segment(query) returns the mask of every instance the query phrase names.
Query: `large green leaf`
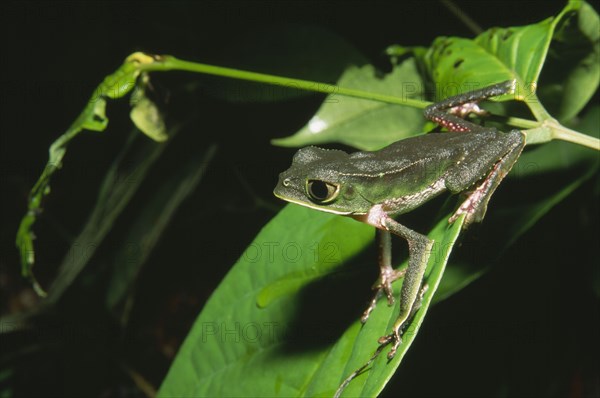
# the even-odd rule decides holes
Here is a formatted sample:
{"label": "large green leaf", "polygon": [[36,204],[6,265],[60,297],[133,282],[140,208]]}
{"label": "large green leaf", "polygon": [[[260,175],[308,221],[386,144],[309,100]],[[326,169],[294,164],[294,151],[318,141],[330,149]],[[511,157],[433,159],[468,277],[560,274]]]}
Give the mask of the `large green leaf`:
{"label": "large green leaf", "polygon": [[[398,303],[393,309],[383,304],[375,309],[366,325],[361,328],[358,318],[364,304],[356,303],[357,308],[350,308],[351,315],[340,325],[334,321],[353,301],[346,298],[358,295],[350,289],[338,293],[328,285],[339,285],[340,276],[320,279],[321,289],[313,304],[317,308],[304,308],[312,285],[306,283],[321,278],[349,260],[368,245],[373,236],[373,228],[344,217],[321,213],[294,205],[288,205],[259,234],[210,298],[183,345],[160,390],[160,396],[311,396],[332,395],[346,376],[365,362],[377,346],[377,339],[388,331],[399,310]],[[424,298],[422,306],[405,334],[404,342],[393,361],[387,366],[385,355],[375,361],[373,370],[368,377],[362,376],[348,386],[348,395],[359,390],[368,395],[377,394],[391,376],[413,340],[438,284],[451,249],[460,229],[461,221],[449,226],[445,217],[428,235],[436,241],[426,277],[430,287]],[[320,329],[331,328],[325,341],[312,336],[322,336]],[[298,290],[296,280],[301,280],[304,289]],[[290,289],[278,289],[288,281]],[[374,257],[368,266],[377,267]],[[322,314],[327,307],[332,313]],[[361,286],[366,292],[368,285]],[[301,315],[305,310],[309,316]]]}
{"label": "large green leaf", "polygon": [[327,214],[314,215],[309,209],[289,205],[278,214],[258,235],[210,298],[183,345],[160,390],[161,396],[243,396],[252,391],[253,395],[287,396],[300,395],[324,350],[294,350],[292,336],[294,320],[301,303],[298,295],[285,295],[269,302],[258,303],[261,293],[286,278],[296,279],[299,273],[314,275],[336,266],[352,257],[366,246],[373,236],[373,229],[352,220]]}
{"label": "large green leaf", "polygon": [[[423,298],[420,310],[416,314],[403,334],[403,343],[399,348],[395,357],[389,362],[383,349],[383,354],[377,357],[366,372],[360,375],[349,384],[342,396],[376,396],[381,392],[400,364],[415,338],[442,279],[447,262],[462,226],[462,218],[450,226],[447,221],[451,214],[446,214],[437,224],[428,235],[435,242],[432,253],[424,279],[429,287]],[[377,339],[382,335],[382,331],[389,332],[401,308],[398,299],[393,309],[380,304],[373,312],[367,323],[362,328],[357,321],[336,344],[331,350],[314,376],[315,380],[305,396],[329,396],[332,392],[327,385],[341,383],[348,375],[365,364],[365,360],[371,357],[378,346]],[[399,298],[400,286],[396,285],[394,294]],[[401,267],[408,265],[404,263]]]}
{"label": "large green leaf", "polygon": [[[274,144],[284,146],[301,146],[332,142],[342,143],[364,150],[373,150],[381,148],[401,139],[422,132],[424,123],[422,112],[418,109],[362,99],[336,95],[334,89],[332,94],[327,97],[318,111],[305,126],[292,136],[273,140]],[[353,66],[348,68],[337,83],[343,87],[396,96],[400,98],[419,97],[423,86],[421,78],[417,71],[414,60],[410,59],[397,66],[388,74],[383,77],[378,77],[374,67],[370,65],[359,67]]]}
{"label": "large green leaf", "polygon": [[557,17],[547,19],[538,23],[520,27],[496,28],[489,29],[472,40],[455,37],[441,37],[435,40],[428,52],[424,56],[424,61],[435,84],[437,97],[441,98],[508,80],[517,79],[517,87],[513,98],[526,102],[539,120],[546,115],[535,94],[537,84],[556,26],[566,16],[577,11],[581,7],[582,1],[571,1]]}

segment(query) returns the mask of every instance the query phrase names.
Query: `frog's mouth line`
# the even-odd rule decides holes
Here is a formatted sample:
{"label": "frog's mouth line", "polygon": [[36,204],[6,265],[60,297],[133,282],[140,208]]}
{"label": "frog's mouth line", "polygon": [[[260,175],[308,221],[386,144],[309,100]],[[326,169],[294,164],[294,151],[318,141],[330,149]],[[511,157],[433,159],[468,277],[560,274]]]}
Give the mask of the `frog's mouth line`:
{"label": "frog's mouth line", "polygon": [[313,205],[309,203],[297,201],[293,199],[279,195],[274,192],[274,195],[279,198],[288,202],[296,204],[301,206],[306,207],[324,212],[340,215],[348,216],[349,215],[360,214],[348,211],[341,211],[329,208],[317,206],[318,205]]}

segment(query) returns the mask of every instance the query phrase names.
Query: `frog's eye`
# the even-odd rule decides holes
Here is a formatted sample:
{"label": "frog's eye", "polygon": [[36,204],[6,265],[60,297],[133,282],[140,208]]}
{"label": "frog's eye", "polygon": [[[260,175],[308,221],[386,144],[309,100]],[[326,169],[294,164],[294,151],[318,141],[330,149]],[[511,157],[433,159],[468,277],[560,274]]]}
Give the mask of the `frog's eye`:
{"label": "frog's eye", "polygon": [[319,203],[328,203],[334,200],[339,195],[340,186],[335,184],[330,183],[320,180],[307,180],[306,191],[312,201]]}

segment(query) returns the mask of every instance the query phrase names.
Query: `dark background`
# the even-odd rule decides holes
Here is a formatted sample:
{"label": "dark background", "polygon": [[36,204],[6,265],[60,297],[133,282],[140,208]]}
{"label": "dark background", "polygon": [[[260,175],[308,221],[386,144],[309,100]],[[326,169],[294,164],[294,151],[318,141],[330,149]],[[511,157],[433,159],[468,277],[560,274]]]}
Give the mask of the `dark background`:
{"label": "dark background", "polygon": [[[2,31],[0,147],[1,186],[0,281],[3,315],[32,308],[38,300],[19,275],[19,262],[13,239],[30,189],[46,163],[49,144],[75,119],[99,81],[134,51],[175,55],[180,58],[218,64],[235,58],[236,42],[250,32],[297,24],[321,27],[339,34],[384,70],[387,65],[381,51],[390,44],[428,46],[437,35],[474,36],[469,30],[439,2],[270,2],[167,2],[124,3],[110,2],[5,2],[0,5],[0,27]],[[17,395],[142,396],[122,367],[134,369],[158,388],[174,353],[203,304],[226,272],[221,265],[233,263],[258,231],[274,214],[272,209],[253,205],[252,193],[238,189],[242,178],[257,196],[276,207],[282,205],[270,195],[278,173],[288,167],[294,150],[271,147],[270,138],[286,136],[300,128],[318,107],[322,97],[316,95],[281,103],[233,104],[207,98],[196,99],[206,117],[203,131],[187,138],[186,150],[201,153],[207,142],[218,142],[220,151],[198,191],[182,206],[165,235],[179,237],[164,240],[141,276],[138,301],[127,336],[120,335],[92,297],[58,311],[57,322],[89,327],[92,332],[81,342],[62,344],[72,338],[67,332],[57,334],[60,349],[2,359],[2,365],[19,369],[13,379],[0,379],[0,387],[13,389]],[[599,396],[598,297],[592,294],[590,281],[597,276],[598,206],[593,202],[594,180],[560,204],[511,248],[481,280],[431,310],[418,338],[384,394],[408,396]],[[73,142],[44,207],[44,214],[36,226],[38,257],[36,272],[43,285],[49,284],[73,236],[78,233],[94,203],[99,182],[124,141],[123,126],[129,123],[125,101],[108,106],[109,127],[104,133],[86,132]],[[565,4],[561,1],[461,1],[455,3],[483,27],[526,25],[557,14]],[[163,86],[199,79],[196,75],[177,73],[164,79]],[[15,341],[1,336],[0,349],[10,351],[6,343],[26,345],[27,336]]]}

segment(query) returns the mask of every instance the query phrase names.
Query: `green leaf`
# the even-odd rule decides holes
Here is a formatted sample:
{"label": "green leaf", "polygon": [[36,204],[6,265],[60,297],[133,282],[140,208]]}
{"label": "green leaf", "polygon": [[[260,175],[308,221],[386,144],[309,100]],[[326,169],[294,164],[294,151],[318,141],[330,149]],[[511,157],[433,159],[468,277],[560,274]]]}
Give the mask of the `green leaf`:
{"label": "green leaf", "polygon": [[[554,36],[564,36],[570,21],[579,16],[582,21],[577,31],[579,35],[577,40],[570,39],[569,44],[573,45],[579,39],[587,43],[584,50],[578,50],[578,54],[584,53],[583,61],[576,63],[575,72],[570,75],[575,81],[571,86],[565,82],[569,95],[577,98],[573,106],[567,105],[562,116],[572,117],[575,111],[581,109],[596,90],[600,76],[600,67],[597,48],[593,43],[598,34],[589,32],[596,26],[595,12],[590,16],[583,17],[583,13],[590,11],[582,1],[570,1],[557,17],[547,19],[539,23],[521,27],[493,28],[481,34],[473,40],[454,37],[442,37],[435,40],[428,52],[416,51],[415,55],[432,77],[437,98],[444,98],[502,81],[511,80],[516,82],[514,93],[506,94],[504,99],[510,98],[525,102],[539,123],[533,123],[527,120],[512,118],[511,124],[523,128],[527,128],[528,143],[541,143],[556,139],[573,142],[593,148],[598,146],[599,141],[565,128],[546,110],[538,96],[537,90],[540,73],[546,61],[550,44]],[[541,91],[550,90],[550,94],[545,93],[544,98],[554,98],[560,90],[555,85]],[[558,72],[568,76],[562,68]],[[556,34],[557,25],[562,29]],[[561,101],[569,101],[568,97]],[[549,102],[559,102],[555,99]]]}
{"label": "green leaf", "polygon": [[[298,319],[311,286],[310,282],[335,270],[367,246],[373,237],[373,228],[344,217],[322,213],[289,204],[259,234],[211,297],[190,332],[160,389],[159,396],[314,396],[331,395],[348,374],[367,360],[377,346],[377,339],[387,333],[398,311],[383,304],[377,307],[364,327],[360,328],[359,315],[364,303],[353,309],[350,324],[329,336],[330,340],[320,343],[311,338],[301,339],[303,334],[311,334],[311,329],[332,327],[336,314],[320,314],[318,324]],[[361,376],[347,388],[349,395],[358,388],[370,396],[380,391],[393,373],[411,342],[435,291],[448,256],[460,228],[460,221],[449,227],[445,217],[429,235],[437,241],[427,277],[430,288],[424,298],[423,304],[407,331],[404,343],[393,361],[388,366],[384,357],[376,361],[371,376]],[[337,301],[333,290],[324,287],[328,294],[318,296],[322,308],[326,301]],[[329,277],[318,282],[327,286],[335,281]],[[348,296],[353,294],[352,289],[341,294]],[[369,266],[377,267],[374,257]],[[286,288],[280,289],[281,284],[290,283]]]}
{"label": "green leaf", "polygon": [[517,87],[513,98],[526,102],[539,121],[549,117],[540,105],[535,92],[538,81],[556,25],[569,13],[578,9],[581,3],[574,1],[569,3],[557,17],[547,19],[538,23],[520,27],[496,28],[489,29],[472,40],[454,37],[441,37],[435,40],[430,49],[424,56],[424,61],[435,84],[437,97],[441,98],[483,87],[503,81],[517,79]]}
{"label": "green leaf", "polygon": [[[401,139],[423,132],[424,121],[421,110],[409,107],[356,98],[338,96],[334,89],[313,117],[303,128],[290,137],[271,140],[275,145],[296,147],[331,142],[341,143],[365,150],[373,150],[381,148]],[[417,71],[414,60],[410,59],[396,67],[388,74],[380,78],[372,65],[360,67],[353,66],[348,68],[336,84],[346,88],[357,89],[404,98],[421,97],[422,81]]]}
{"label": "green leaf", "polygon": [[431,76],[436,85],[435,98],[440,99],[503,81],[514,79],[516,75],[499,59],[473,40],[455,37],[439,37],[432,44],[429,50],[424,56],[424,63],[428,68]]}
{"label": "green leaf", "polygon": [[[368,370],[351,382],[341,396],[378,396],[395,372],[415,338],[435,295],[445,270],[448,259],[460,232],[463,221],[462,217],[450,226],[447,220],[453,214],[445,214],[428,235],[435,242],[432,253],[424,279],[429,287],[423,298],[420,308],[403,334],[403,341],[394,358],[390,362],[384,354],[377,357]],[[308,391],[307,396],[320,396],[329,395],[331,391],[327,389],[326,385],[340,383],[352,372],[362,366],[373,353],[378,346],[377,339],[390,330],[400,311],[400,303],[397,299],[393,309],[381,304],[374,310],[366,324],[361,328],[359,322],[355,322],[352,326],[336,344],[324,360],[322,365],[314,377],[313,389]],[[400,286],[395,285],[395,296],[399,298]],[[404,263],[401,267],[408,265]]]}
{"label": "green leaf", "polygon": [[138,129],[156,142],[165,142],[168,138],[167,129],[160,111],[154,102],[143,95],[132,108],[130,113],[130,117]]}
{"label": "green leaf", "polygon": [[592,97],[598,88],[600,80],[600,19],[596,11],[589,4],[582,2],[579,10],[569,12],[557,25],[548,56],[547,69],[543,72],[542,79],[543,83],[539,95],[547,109],[560,121],[569,121],[579,113]]}
{"label": "green leaf", "polygon": [[294,279],[301,273],[305,273],[308,281],[324,268],[330,270],[351,258],[368,244],[373,236],[373,228],[347,218],[317,212],[295,205],[288,205],[261,231],[210,298],[182,346],[160,390],[160,396],[232,396],[263,395],[296,396],[303,390],[323,352],[323,349],[294,350],[293,333],[296,312],[301,305],[299,294],[280,295],[258,305],[259,297],[267,289],[287,278]]}
{"label": "green leaf", "polygon": [[165,142],[168,138],[167,130],[162,113],[154,101],[149,98],[146,94],[149,82],[149,77],[147,73],[143,73],[140,78],[140,83],[131,96],[130,101],[132,108],[130,112],[130,117],[138,129],[156,142]]}

